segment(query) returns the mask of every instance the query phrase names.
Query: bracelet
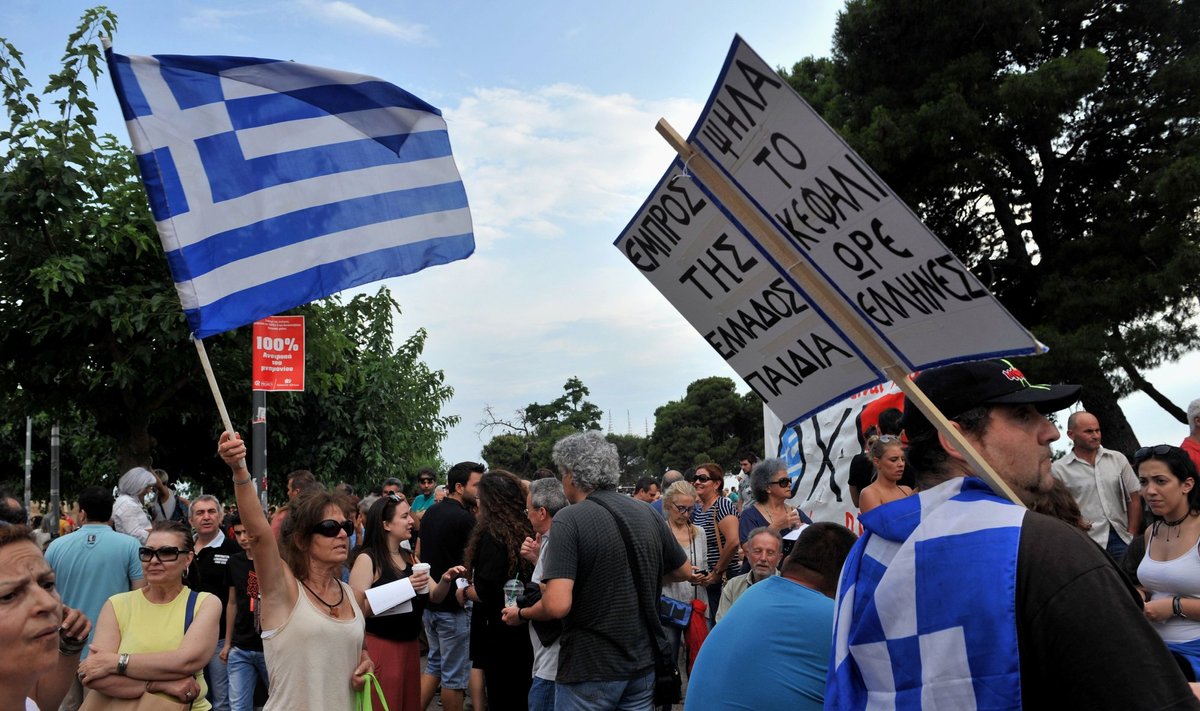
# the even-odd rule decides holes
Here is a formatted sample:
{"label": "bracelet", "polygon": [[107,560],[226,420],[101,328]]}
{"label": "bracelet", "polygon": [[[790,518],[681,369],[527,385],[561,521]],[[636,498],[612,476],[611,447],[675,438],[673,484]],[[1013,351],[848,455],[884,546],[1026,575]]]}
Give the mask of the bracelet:
{"label": "bracelet", "polygon": [[233,479],[233,483],[236,485],[243,485],[252,483],[253,479],[252,477],[248,477],[243,480]]}
{"label": "bracelet", "polygon": [[518,608],[517,616],[519,620],[525,621],[525,618],[522,613],[523,613],[524,608]]}
{"label": "bracelet", "polygon": [[1181,596],[1175,596],[1172,600],[1172,611],[1174,616],[1186,619],[1187,617],[1183,612],[1181,600]]}
{"label": "bracelet", "polygon": [[117,675],[125,676],[130,657],[129,653],[123,653],[119,655],[116,670]]}
{"label": "bracelet", "polygon": [[60,637],[59,646],[60,654],[64,656],[73,656],[79,654],[87,642],[86,638],[75,640],[65,637]]}

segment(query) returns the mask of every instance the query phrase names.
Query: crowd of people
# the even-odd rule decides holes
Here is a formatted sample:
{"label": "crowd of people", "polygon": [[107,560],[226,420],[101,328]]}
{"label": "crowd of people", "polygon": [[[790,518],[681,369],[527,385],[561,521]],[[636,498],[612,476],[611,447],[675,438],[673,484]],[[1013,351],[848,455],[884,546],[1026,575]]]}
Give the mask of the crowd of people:
{"label": "crowd of people", "polygon": [[[474,462],[416,472],[414,492],[392,477],[361,499],[344,483],[326,488],[307,470],[289,474],[287,505],[265,512],[245,463],[246,447],[236,433],[223,433],[217,451],[230,470],[231,503],[203,493],[186,503],[152,470],[135,467],[120,477],[116,490],[91,487],[78,495],[78,529],[40,547],[17,501],[0,492],[0,634],[10,642],[0,653],[0,709],[106,709],[108,701],[152,697],[193,710],[347,709],[374,675],[390,709],[426,709],[437,697],[443,709],[648,709],[683,702],[686,708],[995,708],[1200,709],[1195,691],[1200,659],[1200,399],[1189,406],[1190,431],[1182,447],[1158,444],[1126,455],[1101,446],[1100,420],[1091,413],[1074,411],[1065,423],[1072,450],[1055,461],[1049,446],[1060,434],[1046,416],[1078,401],[1079,387],[1034,385],[1007,362],[987,361],[931,369],[916,382],[1024,506],[1005,499],[976,477],[969,454],[915,408],[883,412],[863,432],[863,453],[850,464],[850,491],[860,510],[861,537],[838,523],[815,522],[792,505],[795,483],[784,460],[743,455],[736,486],[727,491],[725,469],[713,461],[637,481],[632,496],[620,493],[617,451],[598,431],[568,435],[552,449],[556,471],[541,470],[530,481]],[[140,502],[149,490],[159,495],[148,510]],[[748,679],[746,661],[768,673]]]}

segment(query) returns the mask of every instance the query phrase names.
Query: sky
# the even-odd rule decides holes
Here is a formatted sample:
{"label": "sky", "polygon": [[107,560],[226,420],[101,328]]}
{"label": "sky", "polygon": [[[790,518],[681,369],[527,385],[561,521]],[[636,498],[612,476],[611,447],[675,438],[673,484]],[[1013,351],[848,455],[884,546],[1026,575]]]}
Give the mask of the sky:
{"label": "sky", "polygon": [[[525,405],[556,399],[568,378],[577,377],[591,390],[590,400],[606,412],[604,428],[641,435],[653,429],[655,408],[684,396],[688,383],[713,375],[732,377],[744,393],[742,381],[612,244],[656,184],[675,154],[653,128],[664,117],[684,136],[692,130],[736,32],[771,65],[789,67],[802,57],[829,55],[839,0],[737,3],[703,1],[578,3],[534,0],[518,3],[312,0],[191,2],[115,0],[106,4],[119,16],[113,49],[123,54],[205,54],[267,57],[373,75],[399,85],[442,110],[471,205],[477,250],[469,259],[384,282],[401,305],[398,340],[423,327],[429,334],[423,360],[444,374],[456,394],[444,411],[462,418],[443,445],[443,460],[477,459],[490,433],[479,433],[485,406],[506,417]],[[7,0],[0,8],[0,34],[23,52],[27,75],[38,88],[56,68],[67,37],[90,4],[73,0]],[[1142,443],[1179,442],[1185,429],[1140,393],[1122,402]],[[1150,372],[1147,377],[1182,407],[1200,395],[1200,354]],[[100,114],[100,130],[129,143],[109,80],[92,89]]]}

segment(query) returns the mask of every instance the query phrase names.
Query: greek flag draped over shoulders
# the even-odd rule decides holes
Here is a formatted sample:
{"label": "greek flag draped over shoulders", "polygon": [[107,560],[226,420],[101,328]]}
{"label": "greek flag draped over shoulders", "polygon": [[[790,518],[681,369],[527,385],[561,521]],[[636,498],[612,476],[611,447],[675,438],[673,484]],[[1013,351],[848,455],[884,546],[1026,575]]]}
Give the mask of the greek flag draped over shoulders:
{"label": "greek flag draped over shoulders", "polygon": [[940,709],[946,711],[1021,709],[1021,695],[1016,612],[1016,569],[1021,526],[1026,510],[994,495],[979,479],[961,477],[866,513],[860,519],[865,531],[847,559],[840,579],[834,627],[834,645],[825,698],[825,709]]}
{"label": "greek flag draped over shoulders", "polygon": [[108,51],[109,67],[174,281],[192,332],[201,339],[352,287],[465,258],[474,252],[473,229],[465,191],[452,155],[446,125],[439,110],[400,88],[372,77],[276,60],[238,57],[161,55],[129,58]]}

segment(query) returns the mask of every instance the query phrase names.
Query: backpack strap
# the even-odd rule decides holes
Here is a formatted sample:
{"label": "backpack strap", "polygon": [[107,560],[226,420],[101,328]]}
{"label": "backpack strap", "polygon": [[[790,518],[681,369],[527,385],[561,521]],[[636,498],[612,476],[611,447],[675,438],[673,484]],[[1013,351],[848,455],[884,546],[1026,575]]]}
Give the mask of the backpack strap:
{"label": "backpack strap", "polygon": [[196,602],[198,598],[199,592],[195,590],[190,590],[185,614],[184,629],[185,636],[194,619]]}

